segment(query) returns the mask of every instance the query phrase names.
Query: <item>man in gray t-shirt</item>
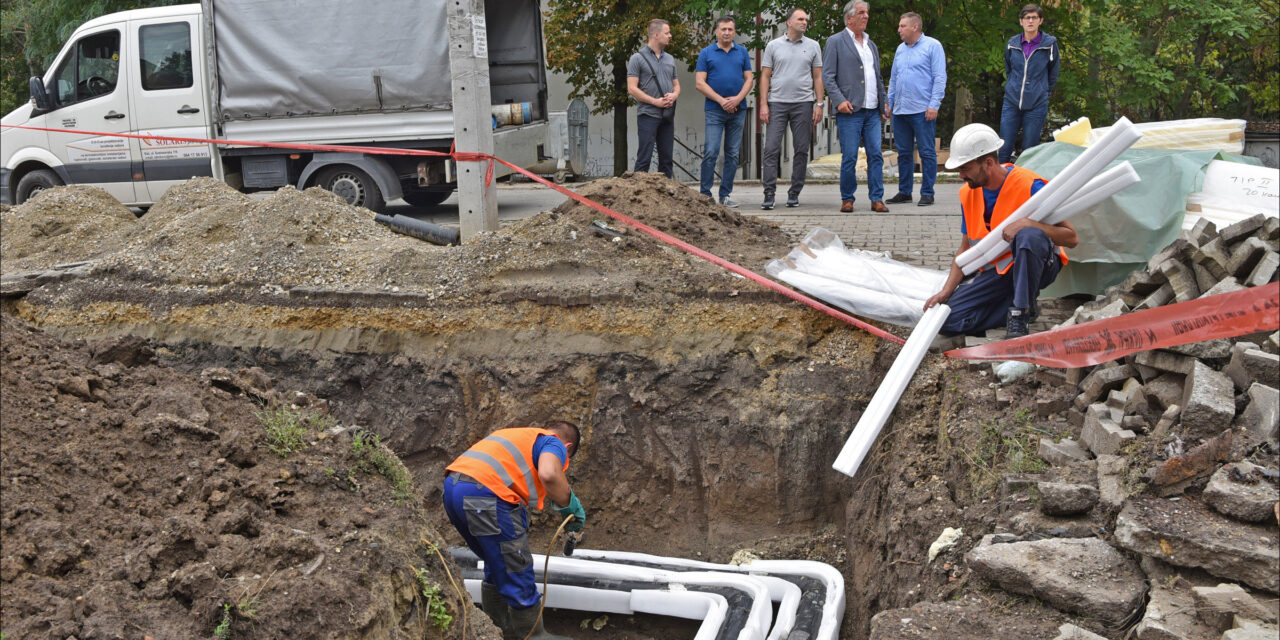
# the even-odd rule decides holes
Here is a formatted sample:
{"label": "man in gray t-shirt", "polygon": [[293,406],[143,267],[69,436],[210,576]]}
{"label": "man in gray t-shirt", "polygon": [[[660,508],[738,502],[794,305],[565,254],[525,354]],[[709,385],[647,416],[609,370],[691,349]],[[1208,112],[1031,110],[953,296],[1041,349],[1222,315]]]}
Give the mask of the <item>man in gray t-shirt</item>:
{"label": "man in gray t-shirt", "polygon": [[658,152],[658,170],[669,178],[673,177],[674,118],[676,100],[680,93],[674,58],[663,50],[671,39],[670,25],[666,20],[654,19],[649,22],[647,44],[631,57],[627,66],[627,91],[637,102],[637,126],[638,148],[634,170],[638,172],[648,172],[655,145]]}
{"label": "man in gray t-shirt", "polygon": [[822,52],[818,42],[803,36],[809,24],[808,14],[800,9],[792,9],[786,18],[787,34],[768,43],[762,58],[759,108],[760,118],[767,125],[763,164],[764,198],[761,209],[773,210],[782,142],[787,127],[792,131],[793,145],[792,173],[787,202],[788,207],[799,206],[798,196],[804,185],[812,130],[822,118],[824,93],[821,75],[822,65]]}

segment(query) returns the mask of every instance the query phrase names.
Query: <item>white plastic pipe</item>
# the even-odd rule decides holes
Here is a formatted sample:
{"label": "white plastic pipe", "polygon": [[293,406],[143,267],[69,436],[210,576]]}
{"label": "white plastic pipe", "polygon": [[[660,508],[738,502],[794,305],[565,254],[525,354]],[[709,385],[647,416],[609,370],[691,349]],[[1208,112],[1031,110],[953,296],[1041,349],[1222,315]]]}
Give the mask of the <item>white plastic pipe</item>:
{"label": "white plastic pipe", "polygon": [[939,304],[927,310],[911,334],[864,411],[853,431],[833,464],[833,468],[851,477],[855,475],[931,344],[951,311],[947,305]]}
{"label": "white plastic pipe", "polygon": [[[691,569],[770,576],[785,575],[795,575],[815,579],[823,583],[825,596],[819,630],[812,640],[838,640],[840,627],[845,609],[845,590],[843,575],[832,566],[822,562],[803,560],[757,560],[739,565],[718,564],[681,558],[656,556],[642,553],[578,548],[574,553],[574,557],[616,562],[633,562],[665,565]],[[788,607],[786,599],[779,601],[771,586],[771,599],[782,603],[770,637],[782,626],[784,612]],[[794,625],[795,608],[791,608],[791,624]]]}
{"label": "white plastic pipe", "polygon": [[965,274],[970,274],[991,260],[981,260],[990,253],[992,246],[1001,241],[1000,233],[1003,225],[1024,217],[1032,216],[1040,210],[1052,212],[1138,140],[1142,135],[1127,118],[1122,117],[1099,143],[1087,149],[1013,213],[999,226],[968,250],[957,257],[956,263]]}
{"label": "white plastic pipe", "polygon": [[[1097,204],[1127,187],[1140,182],[1140,177],[1127,161],[1096,176],[1057,209],[1047,213],[1043,209],[1031,218],[1035,221],[1050,225],[1055,225]],[[974,260],[973,264],[980,267],[996,259],[1009,249],[1010,243],[1003,239],[1002,232],[1007,220],[983,240],[993,237],[999,238],[984,254]]]}

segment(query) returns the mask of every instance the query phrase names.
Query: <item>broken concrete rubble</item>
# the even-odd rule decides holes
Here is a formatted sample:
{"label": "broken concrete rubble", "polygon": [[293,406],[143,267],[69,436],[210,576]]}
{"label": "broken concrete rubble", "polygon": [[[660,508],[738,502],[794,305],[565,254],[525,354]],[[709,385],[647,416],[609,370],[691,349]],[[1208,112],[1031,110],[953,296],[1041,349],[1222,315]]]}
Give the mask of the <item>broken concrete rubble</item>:
{"label": "broken concrete rubble", "polygon": [[1038,446],[1037,455],[1043,459],[1054,465],[1065,466],[1077,461],[1089,460],[1090,454],[1076,442],[1068,437],[1056,443],[1051,438],[1041,438]]}
{"label": "broken concrete rubble", "polygon": [[1047,515],[1060,516],[1069,516],[1088,512],[1098,501],[1098,490],[1094,487],[1089,485],[1053,482],[1041,482],[1036,485],[1040,495],[1040,507],[1042,512]]}
{"label": "broken concrete rubble", "polygon": [[1255,383],[1247,391],[1248,404],[1237,419],[1235,425],[1248,430],[1271,442],[1274,446],[1277,442],[1280,429],[1280,389]]}
{"label": "broken concrete rubble", "polygon": [[1115,454],[1126,444],[1136,439],[1135,433],[1122,427],[1119,420],[1122,416],[1122,411],[1102,403],[1094,403],[1086,410],[1084,422],[1081,433],[1081,440],[1090,451],[1099,456]]}
{"label": "broken concrete rubble", "polygon": [[1183,408],[1181,419],[1183,433],[1190,437],[1200,439],[1210,439],[1229,426],[1235,414],[1234,396],[1230,379],[1225,375],[1202,362],[1196,361],[1187,379],[1181,404]]}
{"label": "broken concrete rubble", "polygon": [[1136,563],[1098,538],[1058,539],[992,544],[988,536],[966,555],[966,562],[980,577],[997,584],[1007,591],[1032,596],[1061,610],[1085,615],[1118,626],[1139,607],[1145,590],[1145,578]]}
{"label": "broken concrete rubble", "polygon": [[1280,378],[1280,355],[1266,353],[1251,343],[1244,343],[1253,347],[1244,349],[1238,344],[1230,354],[1231,360],[1223,371],[1235,384],[1238,389],[1245,390],[1254,382],[1274,385]]}
{"label": "broken concrete rubble", "polygon": [[1146,497],[1135,497],[1128,501],[1116,521],[1115,534],[1117,542],[1125,549],[1160,559],[1176,566],[1201,568],[1218,577],[1234,580],[1274,593],[1280,592],[1280,537],[1275,528],[1237,522],[1216,513],[1198,501],[1187,499],[1175,501]]}
{"label": "broken concrete rubble", "polygon": [[1191,640],[1214,637],[1218,635],[1196,615],[1192,588],[1199,586],[1211,586],[1216,580],[1199,570],[1179,570],[1159,560],[1144,556],[1139,563],[1148,579],[1148,602],[1142,619],[1132,631],[1138,640]]}
{"label": "broken concrete rubble", "polygon": [[1054,638],[1054,640],[1108,640],[1104,637],[1072,624],[1067,623],[1059,626],[1059,635]]}
{"label": "broken concrete rubble", "polygon": [[1274,511],[1275,504],[1280,500],[1280,490],[1271,478],[1275,477],[1275,471],[1265,475],[1253,463],[1243,462],[1225,465],[1213,474],[1203,493],[1204,500],[1218,512],[1244,522],[1266,522],[1275,518]]}
{"label": "broken concrete rubble", "polygon": [[1239,585],[1230,583],[1222,583],[1215,586],[1192,587],[1195,608],[1199,617],[1217,632],[1221,633],[1232,627],[1236,616],[1265,623],[1276,623],[1277,617],[1275,609],[1263,606],[1255,598]]}

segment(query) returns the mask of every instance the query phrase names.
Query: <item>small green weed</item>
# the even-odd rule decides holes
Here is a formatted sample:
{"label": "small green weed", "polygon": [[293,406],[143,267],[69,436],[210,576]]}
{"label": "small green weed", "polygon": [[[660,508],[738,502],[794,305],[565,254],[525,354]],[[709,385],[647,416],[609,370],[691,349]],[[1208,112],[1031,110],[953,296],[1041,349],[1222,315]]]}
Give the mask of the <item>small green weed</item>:
{"label": "small green weed", "polygon": [[992,489],[1004,473],[1038,473],[1044,470],[1048,465],[1036,454],[1039,438],[1049,434],[1032,423],[1030,412],[1019,411],[1016,417],[1017,422],[1010,427],[1003,427],[997,423],[989,422],[984,424],[977,448],[972,455],[966,452],[970,465],[970,482],[979,492]]}
{"label": "small green weed", "polygon": [[286,458],[293,453],[306,448],[306,436],[313,431],[324,430],[334,425],[332,416],[322,416],[285,404],[275,404],[258,412],[257,416],[265,429],[268,448],[275,454]]}
{"label": "small green weed", "polygon": [[432,624],[442,631],[446,630],[454,618],[448,613],[448,609],[438,585],[431,583],[427,570],[423,569],[415,569],[416,576],[422,595],[427,600],[428,614]]}
{"label": "small green weed", "polygon": [[398,457],[382,444],[379,436],[357,431],[352,442],[352,450],[357,459],[356,470],[381,475],[391,484],[394,498],[402,503],[412,498],[412,477]]}
{"label": "small green weed", "polygon": [[231,636],[231,604],[223,604],[223,616],[221,621],[214,629],[214,636],[220,640],[228,640]]}
{"label": "small green weed", "polygon": [[258,608],[264,603],[247,595],[240,599],[236,606],[237,611],[240,615],[249,620],[255,620],[258,614]]}

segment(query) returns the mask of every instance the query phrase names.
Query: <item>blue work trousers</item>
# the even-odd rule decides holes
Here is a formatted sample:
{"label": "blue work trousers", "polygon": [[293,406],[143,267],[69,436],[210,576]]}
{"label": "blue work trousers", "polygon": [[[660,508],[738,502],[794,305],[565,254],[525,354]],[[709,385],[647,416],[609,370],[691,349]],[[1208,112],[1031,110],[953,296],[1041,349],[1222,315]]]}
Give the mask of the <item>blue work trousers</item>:
{"label": "blue work trousers", "polygon": [[868,196],[871,202],[883,201],[883,169],[881,117],[878,109],[856,109],[851,115],[837,112],[836,119],[842,155],[840,174],[841,201],[854,201],[857,186],[856,169],[859,145],[865,149],[867,158],[867,180]]}
{"label": "blue work trousers", "polygon": [[723,138],[724,158],[718,201],[722,201],[731,194],[738,165],[742,143],[742,132],[745,124],[746,108],[740,108],[734,113],[727,112],[720,108],[705,111],[705,140],[700,175],[700,192],[711,197],[715,173],[715,169]]}
{"label": "blue work trousers", "polygon": [[914,182],[914,156],[913,151],[918,149],[921,160],[922,183],[919,195],[931,197],[935,195],[934,187],[937,174],[937,156],[935,144],[936,120],[926,120],[925,112],[915,114],[893,115],[892,119],[895,144],[898,155],[899,179],[899,193],[909,196],[913,194]]}
{"label": "blue work trousers", "polygon": [[1009,162],[1013,153],[1021,129],[1021,148],[1023,152],[1039,144],[1040,136],[1047,119],[1047,103],[1040,107],[1028,110],[1020,110],[1015,103],[1006,100],[1003,105],[1000,128],[1000,134],[1003,144],[999,152],[999,162],[1004,163]]}
{"label": "blue work trousers", "polygon": [[1011,307],[1029,309],[1041,290],[1053,282],[1059,274],[1062,266],[1053,243],[1042,230],[1026,227],[1017,233],[1011,245],[1014,263],[1005,274],[999,274],[994,266],[988,266],[958,287],[947,302],[952,311],[940,330],[947,334],[981,335],[988,330],[1005,326],[1007,313]]}
{"label": "blue work trousers", "polygon": [[496,586],[511,607],[521,609],[536,605],[539,598],[527,533],[528,525],[528,514],[524,505],[505,502],[485,487],[468,482],[459,482],[448,476],[444,481],[443,501],[449,520],[461,535],[470,549],[484,561],[484,581]]}
{"label": "blue work trousers", "polygon": [[648,115],[637,115],[637,126],[638,148],[634,172],[649,172],[652,156],[656,148],[658,156],[658,171],[662,173],[669,178],[673,177],[674,120]]}

